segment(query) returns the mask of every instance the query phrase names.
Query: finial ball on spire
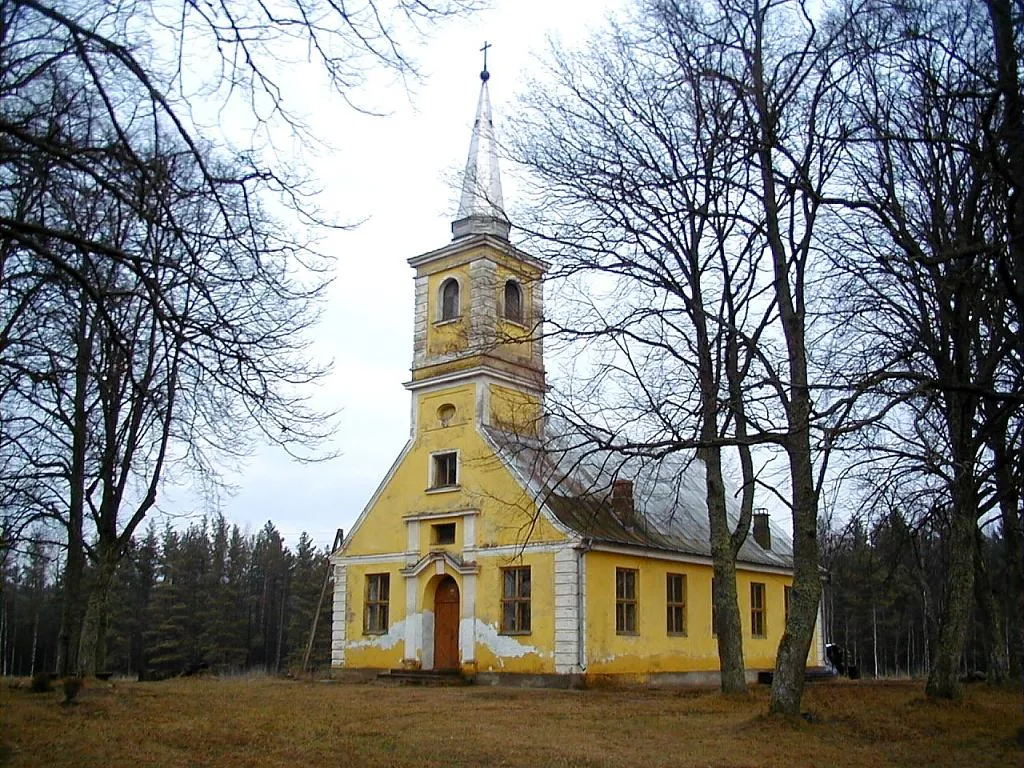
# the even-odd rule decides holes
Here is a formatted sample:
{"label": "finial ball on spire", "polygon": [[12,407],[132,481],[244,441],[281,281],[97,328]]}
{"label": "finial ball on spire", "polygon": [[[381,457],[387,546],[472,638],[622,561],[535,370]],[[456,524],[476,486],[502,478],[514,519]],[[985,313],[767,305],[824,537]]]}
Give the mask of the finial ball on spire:
{"label": "finial ball on spire", "polygon": [[480,78],[482,82],[487,82],[490,77],[490,73],[485,69],[480,72]]}

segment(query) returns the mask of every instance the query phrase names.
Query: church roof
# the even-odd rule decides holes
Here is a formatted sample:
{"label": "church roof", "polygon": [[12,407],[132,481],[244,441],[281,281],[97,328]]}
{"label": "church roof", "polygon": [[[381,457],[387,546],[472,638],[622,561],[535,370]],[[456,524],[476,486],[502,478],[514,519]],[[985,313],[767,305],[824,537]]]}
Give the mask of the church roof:
{"label": "church roof", "polygon": [[488,84],[490,75],[486,68],[481,73],[481,86],[466,166],[463,176],[459,208],[452,229],[454,239],[480,234],[490,234],[508,240],[510,225],[504,211],[498,159],[498,148],[491,111]]}
{"label": "church roof", "polygon": [[[705,496],[703,464],[699,459],[679,453],[660,458],[656,461],[623,457],[606,450],[578,448],[582,443],[551,433],[541,441],[485,427],[484,432],[499,455],[523,481],[539,504],[546,505],[561,523],[579,535],[604,544],[637,547],[664,552],[711,558],[710,535]],[[737,555],[740,562],[788,569],[792,567],[792,541],[777,525],[771,524],[771,550],[763,549],[749,534]],[[611,497],[615,480],[631,480],[634,512],[631,516],[618,512]],[[738,500],[727,495],[727,514],[734,527],[739,514]]]}

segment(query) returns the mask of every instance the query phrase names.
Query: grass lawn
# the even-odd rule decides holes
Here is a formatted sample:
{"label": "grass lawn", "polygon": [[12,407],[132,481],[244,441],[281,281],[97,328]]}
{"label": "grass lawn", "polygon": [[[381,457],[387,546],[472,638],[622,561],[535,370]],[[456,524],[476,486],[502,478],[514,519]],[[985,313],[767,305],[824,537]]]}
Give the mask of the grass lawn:
{"label": "grass lawn", "polygon": [[290,766],[642,766],[855,766],[1000,766],[1024,766],[1024,754],[1015,743],[1021,720],[1021,692],[972,686],[962,703],[935,703],[924,700],[922,683],[835,682],[809,685],[804,702],[813,722],[766,717],[767,689],[759,686],[746,698],[726,698],[714,691],[614,689],[562,691],[484,687],[428,688],[368,684],[296,682],[269,678],[205,679],[145,683],[90,681],[74,706],[60,706],[61,693],[35,694],[0,683],[0,766],[105,767]]}

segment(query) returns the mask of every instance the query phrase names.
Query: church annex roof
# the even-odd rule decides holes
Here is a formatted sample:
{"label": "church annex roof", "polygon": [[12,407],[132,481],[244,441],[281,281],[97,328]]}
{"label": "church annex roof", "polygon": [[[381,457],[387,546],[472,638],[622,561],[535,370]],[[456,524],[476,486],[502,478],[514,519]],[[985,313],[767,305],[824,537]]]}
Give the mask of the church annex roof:
{"label": "church annex roof", "polygon": [[488,86],[490,75],[487,69],[485,57],[484,70],[480,73],[481,86],[467,161],[463,177],[459,207],[456,219],[452,224],[453,239],[457,239],[471,235],[488,234],[507,240],[510,232],[510,224],[504,212],[498,158],[498,150],[491,110]]}
{"label": "church annex roof", "polygon": [[[703,463],[691,455],[671,454],[656,461],[622,457],[611,452],[578,448],[574,441],[549,433],[542,442],[487,427],[483,431],[498,454],[527,485],[539,505],[544,504],[564,526],[596,543],[633,547],[700,557],[711,557],[710,534],[705,497]],[[764,549],[748,535],[738,554],[738,562],[787,569],[793,568],[791,538],[775,524],[771,524],[771,550]],[[615,480],[628,480],[632,485],[631,514],[623,514],[612,499]],[[738,499],[727,496],[727,511],[731,527],[735,525],[739,512]]]}

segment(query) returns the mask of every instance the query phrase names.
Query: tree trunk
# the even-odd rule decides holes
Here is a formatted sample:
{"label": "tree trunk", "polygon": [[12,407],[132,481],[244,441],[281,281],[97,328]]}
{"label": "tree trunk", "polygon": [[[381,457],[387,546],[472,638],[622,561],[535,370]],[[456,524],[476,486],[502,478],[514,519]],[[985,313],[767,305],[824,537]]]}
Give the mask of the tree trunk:
{"label": "tree trunk", "polygon": [[69,501],[67,522],[67,548],[60,633],[58,640],[58,672],[62,677],[80,672],[78,654],[83,618],[83,585],[86,556],[84,547],[83,526],[85,504],[86,460],[88,433],[87,393],[92,340],[92,335],[89,326],[88,298],[83,291],[79,301],[81,307],[78,320],[71,465],[69,475]]}
{"label": "tree trunk", "polygon": [[960,677],[960,662],[964,651],[969,614],[973,595],[974,565],[973,558],[976,522],[973,516],[965,514],[961,509],[954,509],[950,531],[949,552],[945,607],[934,648],[931,671],[926,684],[926,694],[931,698],[958,699],[963,696],[963,687]]}
{"label": "tree trunk", "polygon": [[97,565],[96,581],[90,592],[84,618],[79,650],[80,667],[84,675],[92,675],[105,671],[106,661],[109,594],[116,567],[116,559],[112,559],[109,554],[101,550],[100,561]]}
{"label": "tree trunk", "polygon": [[1006,631],[1009,638],[1008,659],[1009,676],[1015,679],[1021,678],[1024,649],[1024,550],[1019,507],[1021,491],[1016,486],[1014,479],[1013,457],[1006,443],[1006,426],[994,430],[989,442],[994,458],[994,475],[999,502],[1004,554],[1007,572],[1006,591],[1010,598],[1006,613]]}
{"label": "tree trunk", "polygon": [[874,677],[879,678],[878,634],[877,629],[877,607],[873,600],[872,605],[872,631],[873,653],[873,659]]}
{"label": "tree trunk", "polygon": [[714,601],[717,627],[717,638],[720,666],[721,689],[724,693],[735,694],[745,694],[747,690],[742,642],[742,625],[738,602],[735,563],[731,557],[714,557],[714,588],[712,597]]}
{"label": "tree trunk", "polygon": [[[717,640],[720,664],[720,683],[723,693],[738,694],[747,692],[742,640],[742,630],[736,586],[736,553],[727,515],[726,498],[721,462],[721,448],[707,447],[699,450],[698,455],[705,464],[705,484],[714,574],[714,588],[712,597],[715,606],[717,622]],[[702,437],[706,442],[717,438],[716,410],[717,400],[712,389],[710,370],[702,371],[702,400]]]}
{"label": "tree trunk", "polygon": [[797,451],[794,459],[791,453],[791,476],[794,480],[793,510],[794,578],[789,617],[778,651],[770,698],[771,713],[799,715],[804,686],[806,664],[813,636],[821,595],[817,530],[817,511],[808,446],[807,452]]}
{"label": "tree trunk", "polygon": [[981,546],[982,531],[976,528],[974,559],[975,596],[978,608],[978,618],[981,623],[987,646],[987,682],[992,685],[1004,685],[1009,678],[1009,666],[1004,637],[1004,624],[992,590],[987,568]]}

